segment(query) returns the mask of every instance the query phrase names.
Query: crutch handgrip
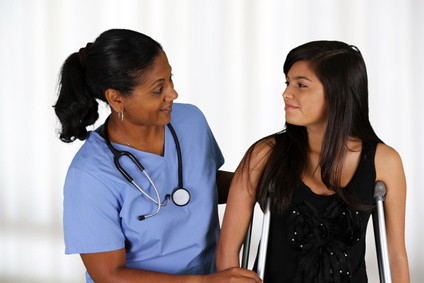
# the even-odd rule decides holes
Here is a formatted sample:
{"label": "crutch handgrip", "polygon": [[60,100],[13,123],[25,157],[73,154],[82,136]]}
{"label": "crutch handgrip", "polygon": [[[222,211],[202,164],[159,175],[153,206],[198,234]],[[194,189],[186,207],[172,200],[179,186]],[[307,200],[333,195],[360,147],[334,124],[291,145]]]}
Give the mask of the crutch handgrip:
{"label": "crutch handgrip", "polygon": [[385,185],[382,181],[378,181],[375,183],[374,194],[374,198],[376,201],[382,199],[383,201],[386,194],[386,190]]}
{"label": "crutch handgrip", "polygon": [[385,184],[381,181],[377,181],[375,185],[374,192],[374,201],[375,199],[376,210],[373,214],[373,218],[374,230],[376,245],[378,261],[379,270],[380,282],[387,283],[392,283],[391,278],[390,263],[388,253],[388,246],[387,241],[385,221],[384,206],[384,202],[386,193],[386,189]]}

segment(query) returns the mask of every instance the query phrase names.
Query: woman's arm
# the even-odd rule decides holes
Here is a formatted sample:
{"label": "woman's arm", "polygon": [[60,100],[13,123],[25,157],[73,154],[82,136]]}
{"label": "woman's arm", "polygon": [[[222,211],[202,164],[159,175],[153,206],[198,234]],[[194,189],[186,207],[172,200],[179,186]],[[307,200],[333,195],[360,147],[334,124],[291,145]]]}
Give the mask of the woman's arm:
{"label": "woman's arm", "polygon": [[246,155],[241,162],[233,177],[229,193],[222,226],[217,252],[217,270],[224,270],[228,268],[240,266],[239,255],[253,211],[256,197],[256,186],[263,168],[267,161],[271,146],[269,142],[263,141],[255,146],[250,153]]}
{"label": "woman's arm", "polygon": [[141,283],[145,282],[154,283],[165,282],[182,283],[235,282],[244,283],[251,282],[253,283],[261,281],[253,271],[237,268],[232,268],[218,273],[207,275],[175,275],[149,271],[146,270],[126,268],[125,249],[121,249],[115,251],[95,253],[85,254],[81,254],[82,259],[87,270],[90,275],[95,282],[112,282],[117,283],[126,282],[136,282]]}
{"label": "woman's arm", "polygon": [[385,210],[386,227],[392,280],[394,283],[401,282],[410,282],[407,254],[405,244],[405,218],[406,196],[406,180],[401,158],[397,152],[392,148],[383,144],[379,144],[377,148],[375,163],[377,175],[377,180],[383,181],[386,187]]}

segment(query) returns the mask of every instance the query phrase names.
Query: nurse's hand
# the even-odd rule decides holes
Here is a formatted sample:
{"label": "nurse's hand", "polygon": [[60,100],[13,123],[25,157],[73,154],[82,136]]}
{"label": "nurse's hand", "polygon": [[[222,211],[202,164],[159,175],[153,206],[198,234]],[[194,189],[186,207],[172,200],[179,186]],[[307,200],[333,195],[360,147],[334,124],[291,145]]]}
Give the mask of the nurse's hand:
{"label": "nurse's hand", "polygon": [[244,269],[233,267],[214,274],[206,275],[180,275],[168,274],[139,269],[126,268],[126,252],[124,248],[115,251],[81,254],[85,267],[93,280],[98,283],[120,282],[130,283],[135,282],[140,283],[144,282],[153,283],[166,283],[170,282],[177,283],[223,283],[227,282],[236,283],[248,283],[246,282],[257,283],[262,282],[258,276],[252,271]]}
{"label": "nurse's hand", "polygon": [[236,267],[232,267],[225,270],[212,274],[208,275],[204,277],[205,281],[204,282],[212,283],[214,282],[218,282],[223,283],[221,282],[242,283],[261,283],[263,282],[254,271],[249,270]]}

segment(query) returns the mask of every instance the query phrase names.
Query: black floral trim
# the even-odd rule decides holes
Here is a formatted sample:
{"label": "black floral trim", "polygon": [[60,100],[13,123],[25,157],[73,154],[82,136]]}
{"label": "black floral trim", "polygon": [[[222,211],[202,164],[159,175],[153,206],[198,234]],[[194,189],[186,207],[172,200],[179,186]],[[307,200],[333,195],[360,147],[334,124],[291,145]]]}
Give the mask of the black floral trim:
{"label": "black floral trim", "polygon": [[307,202],[303,201],[292,207],[288,220],[289,226],[289,240],[292,246],[299,250],[300,254],[297,273],[296,282],[350,282],[351,272],[349,257],[348,248],[358,243],[361,237],[361,229],[360,225],[359,212],[350,210],[345,203],[340,200],[336,200],[325,211],[318,211]]}

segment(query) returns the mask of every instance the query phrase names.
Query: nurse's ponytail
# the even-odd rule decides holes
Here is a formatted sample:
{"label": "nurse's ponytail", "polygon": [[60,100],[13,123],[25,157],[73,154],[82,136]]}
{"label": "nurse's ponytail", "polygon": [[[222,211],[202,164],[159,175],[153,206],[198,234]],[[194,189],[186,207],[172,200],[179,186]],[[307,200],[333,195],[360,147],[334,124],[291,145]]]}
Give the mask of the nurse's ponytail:
{"label": "nurse's ponytail", "polygon": [[88,133],[86,127],[93,124],[98,119],[98,104],[88,85],[86,78],[86,63],[89,43],[86,48],[81,48],[80,51],[72,54],[66,59],[61,69],[59,95],[56,105],[54,106],[57,117],[62,125],[62,129],[60,135],[60,139],[65,142],[71,142],[76,139],[83,140],[87,138]]}

